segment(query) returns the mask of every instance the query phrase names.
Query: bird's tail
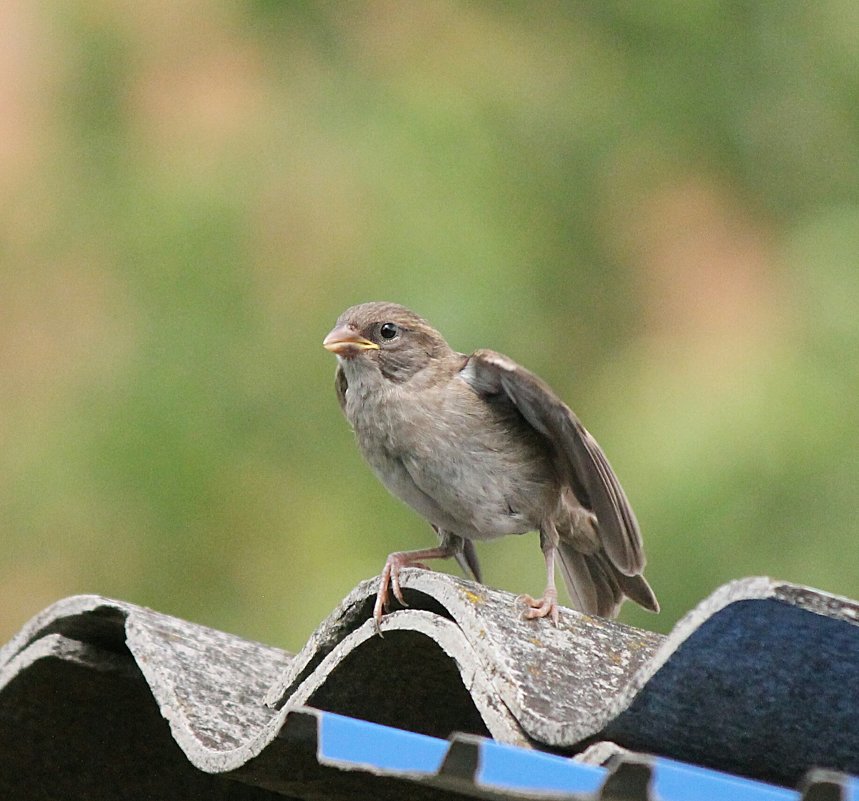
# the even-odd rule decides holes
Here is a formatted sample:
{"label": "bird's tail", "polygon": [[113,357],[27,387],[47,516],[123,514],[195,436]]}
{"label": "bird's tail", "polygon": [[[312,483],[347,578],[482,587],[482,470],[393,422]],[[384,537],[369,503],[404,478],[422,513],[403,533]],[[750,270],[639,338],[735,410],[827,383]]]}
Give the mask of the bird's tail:
{"label": "bird's tail", "polygon": [[467,577],[470,573],[478,583],[482,583],[482,573],[474,544],[471,540],[464,539],[463,549],[455,554],[455,558],[463,572]]}
{"label": "bird's tail", "polygon": [[562,540],[558,545],[561,571],[574,608],[583,613],[612,618],[616,616],[624,600],[628,597],[644,608],[654,612],[659,612],[659,605],[654,593],[643,575],[628,576],[620,572],[611,562],[603,550],[588,554],[582,552]]}

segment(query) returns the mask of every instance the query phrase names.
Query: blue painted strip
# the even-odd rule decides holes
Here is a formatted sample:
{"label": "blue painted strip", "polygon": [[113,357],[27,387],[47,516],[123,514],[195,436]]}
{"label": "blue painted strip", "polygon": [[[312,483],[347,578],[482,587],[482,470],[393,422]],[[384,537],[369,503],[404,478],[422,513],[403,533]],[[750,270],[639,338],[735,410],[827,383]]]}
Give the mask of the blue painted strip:
{"label": "blue painted strip", "polygon": [[487,740],[480,743],[479,766],[475,782],[486,787],[535,791],[561,791],[573,793],[594,793],[602,786],[607,773],[605,769],[573,762],[566,758],[506,745]]}
{"label": "blue painted strip", "polygon": [[320,713],[318,755],[320,762],[334,762],[373,767],[380,770],[402,773],[434,774],[439,770],[449,747],[449,742],[440,739],[326,712]]}
{"label": "blue painted strip", "polygon": [[713,770],[687,764],[664,758],[653,758],[653,789],[656,796],[662,801],[799,801],[800,794],[791,790]]}
{"label": "blue painted strip", "polygon": [[[448,741],[326,712],[319,712],[319,732],[318,755],[320,762],[371,768],[392,773],[433,775],[439,771],[450,746]],[[606,769],[577,763],[567,758],[485,740],[479,743],[479,763],[475,782],[488,788],[536,792],[597,793],[607,777]],[[662,801],[799,801],[801,794],[792,790],[664,758],[653,758],[653,794]],[[845,801],[859,801],[859,778],[852,777],[845,780]]]}

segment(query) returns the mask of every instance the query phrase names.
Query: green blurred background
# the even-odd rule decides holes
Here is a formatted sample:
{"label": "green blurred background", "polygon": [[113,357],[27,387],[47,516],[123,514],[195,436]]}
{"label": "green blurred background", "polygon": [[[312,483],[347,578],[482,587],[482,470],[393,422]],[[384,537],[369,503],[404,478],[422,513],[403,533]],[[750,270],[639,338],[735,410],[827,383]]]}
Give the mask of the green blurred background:
{"label": "green blurred background", "polygon": [[[622,619],[662,631],[719,584],[742,575],[767,574],[857,597],[857,487],[859,479],[859,5],[852,2],[402,2],[10,2],[0,10],[0,642],[54,599],[85,591],[118,597],[294,650],[355,583],[379,571],[389,550],[429,546],[435,537],[423,521],[385,492],[361,461],[332,392],[334,360],[319,344],[342,308],[367,299],[397,300],[427,316],[460,351],[488,346],[506,352],[543,376],[568,400],[608,452],[646,532],[650,579],[665,609],[657,618],[627,606]],[[479,546],[488,583],[517,593],[542,591],[543,569],[536,534]]]}

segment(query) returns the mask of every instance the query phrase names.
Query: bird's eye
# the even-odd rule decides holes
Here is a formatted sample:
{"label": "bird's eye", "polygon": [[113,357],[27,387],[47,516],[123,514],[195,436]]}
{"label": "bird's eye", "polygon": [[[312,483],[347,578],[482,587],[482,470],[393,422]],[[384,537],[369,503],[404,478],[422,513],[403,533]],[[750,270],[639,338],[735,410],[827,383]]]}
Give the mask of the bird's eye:
{"label": "bird's eye", "polygon": [[390,340],[397,336],[399,332],[399,328],[395,323],[387,322],[382,324],[379,330],[380,334],[383,339]]}

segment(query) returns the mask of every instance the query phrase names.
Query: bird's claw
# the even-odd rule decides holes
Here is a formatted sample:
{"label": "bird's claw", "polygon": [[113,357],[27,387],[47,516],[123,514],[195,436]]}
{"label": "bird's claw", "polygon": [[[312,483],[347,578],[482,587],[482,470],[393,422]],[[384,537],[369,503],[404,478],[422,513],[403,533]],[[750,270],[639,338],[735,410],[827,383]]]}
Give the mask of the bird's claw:
{"label": "bird's claw", "polygon": [[399,578],[400,570],[404,567],[416,567],[424,569],[429,569],[424,563],[408,561],[405,554],[395,553],[389,556],[382,572],[373,612],[374,624],[377,633],[382,637],[381,622],[384,613],[390,611],[390,603],[389,590],[392,590],[397,601],[404,607],[409,606],[403,594]]}
{"label": "bird's claw", "polygon": [[550,617],[556,627],[559,623],[559,607],[557,601],[557,593],[556,589],[550,587],[545,590],[544,595],[540,598],[536,599],[527,594],[519,596],[516,600],[523,602],[526,608],[523,614],[523,618],[528,620],[546,617]]}

